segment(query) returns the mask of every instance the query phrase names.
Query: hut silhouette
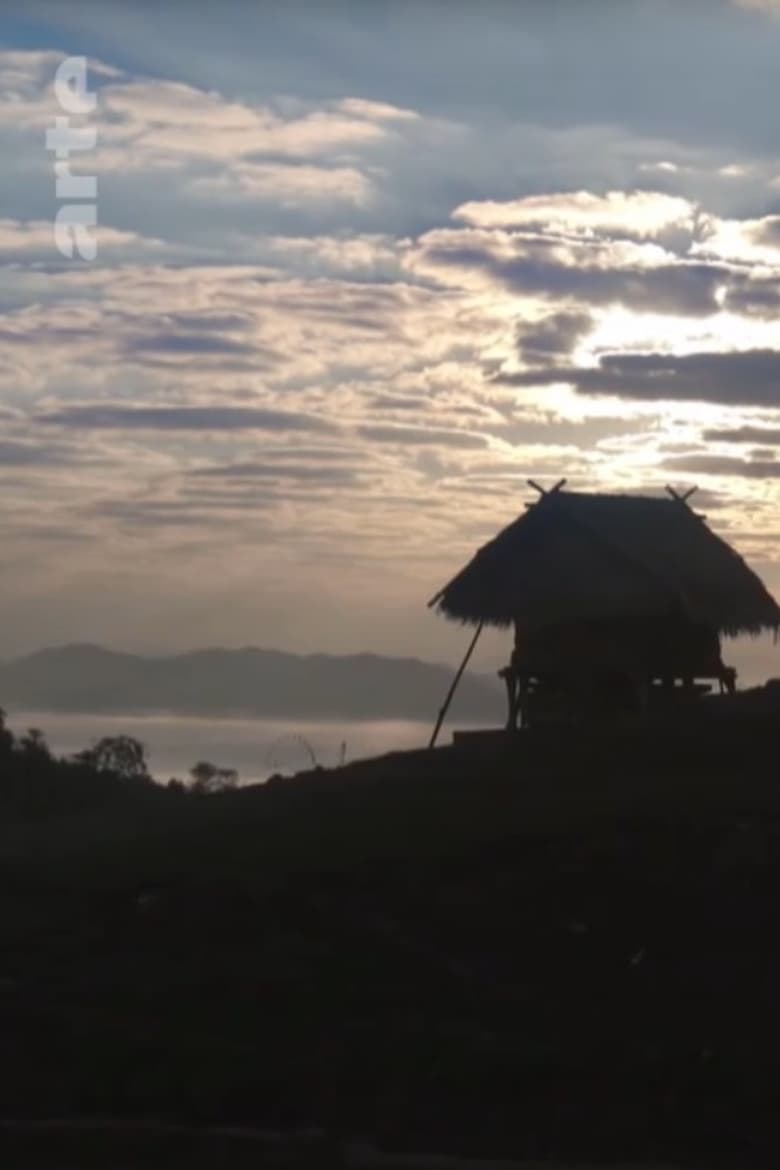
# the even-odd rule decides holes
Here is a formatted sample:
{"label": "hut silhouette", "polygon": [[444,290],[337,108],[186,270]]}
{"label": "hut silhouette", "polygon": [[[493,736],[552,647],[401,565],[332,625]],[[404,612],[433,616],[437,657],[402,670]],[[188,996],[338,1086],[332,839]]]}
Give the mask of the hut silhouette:
{"label": "hut silhouette", "polygon": [[456,684],[484,625],[514,629],[514,647],[509,665],[500,673],[507,684],[509,728],[553,720],[613,716],[621,710],[643,714],[652,707],[684,701],[717,685],[723,690],[734,690],[736,672],[721,661],[721,636],[758,633],[780,627],[780,609],[759,578],[726,542],[716,535],[687,502],[693,491],[681,495],[669,488],[667,497],[594,494],[564,491],[565,480],[548,492],[529,480],[540,496],[478,553],[428,604],[446,617],[476,627],[476,632],[443,708],[431,743],[435,739]]}

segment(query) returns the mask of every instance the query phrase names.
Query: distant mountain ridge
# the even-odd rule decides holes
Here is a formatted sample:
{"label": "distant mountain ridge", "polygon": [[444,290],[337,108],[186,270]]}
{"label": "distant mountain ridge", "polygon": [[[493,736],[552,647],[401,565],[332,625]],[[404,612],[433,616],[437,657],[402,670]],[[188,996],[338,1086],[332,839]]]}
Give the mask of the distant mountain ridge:
{"label": "distant mountain ridge", "polygon": [[[365,654],[338,656],[323,654],[300,655],[251,647],[240,649],[204,649],[168,656],[150,657],[109,650],[94,644],[75,644],[43,650],[0,663],[0,706],[79,713],[165,713],[211,716],[245,715],[283,718],[434,719],[454,674],[451,668],[414,659]],[[455,717],[494,720],[501,717],[501,698],[497,683],[491,677],[465,674],[452,707]]]}

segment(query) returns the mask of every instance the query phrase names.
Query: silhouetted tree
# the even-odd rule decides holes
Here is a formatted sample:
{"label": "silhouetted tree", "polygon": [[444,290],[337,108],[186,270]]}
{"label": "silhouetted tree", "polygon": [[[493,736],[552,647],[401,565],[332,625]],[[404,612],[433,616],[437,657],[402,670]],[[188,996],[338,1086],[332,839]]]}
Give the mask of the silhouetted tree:
{"label": "silhouetted tree", "polygon": [[4,755],[12,751],[14,744],[14,737],[12,732],[8,729],[6,724],[7,714],[3,708],[0,708],[0,755]]}
{"label": "silhouetted tree", "polygon": [[121,735],[113,737],[103,737],[91,748],[81,753],[76,757],[78,761],[91,767],[100,772],[109,772],[125,780],[150,779],[145,756],[145,748],[142,743],[130,736]]}
{"label": "silhouetted tree", "polygon": [[51,753],[44,733],[41,729],[32,727],[18,740],[18,747],[25,755],[33,757],[37,760],[42,761],[51,759]]}

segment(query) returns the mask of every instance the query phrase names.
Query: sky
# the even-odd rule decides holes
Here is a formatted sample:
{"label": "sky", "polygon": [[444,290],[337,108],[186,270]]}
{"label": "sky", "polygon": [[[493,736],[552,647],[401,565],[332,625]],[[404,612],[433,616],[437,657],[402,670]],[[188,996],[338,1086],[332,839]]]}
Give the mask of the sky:
{"label": "sky", "polygon": [[[776,93],[780,40],[780,0],[433,0],[99,3],[29,1],[0,26],[0,537],[0,656],[62,642],[91,641],[143,652],[251,644],[298,651],[373,651],[456,661],[468,635],[427,610],[427,599],[534,496],[527,479],[585,490],[653,492],[697,486],[696,507],[780,595],[780,337],[780,161]],[[79,142],[64,164],[72,175],[97,178],[95,197],[59,192],[47,134],[64,116]],[[59,253],[53,222],[76,204],[96,218],[94,258]],[[56,71],[68,57],[85,58],[95,108],[64,112]],[[734,649],[749,670],[780,674],[772,642]],[[487,640],[482,662],[499,661],[507,636]]]}

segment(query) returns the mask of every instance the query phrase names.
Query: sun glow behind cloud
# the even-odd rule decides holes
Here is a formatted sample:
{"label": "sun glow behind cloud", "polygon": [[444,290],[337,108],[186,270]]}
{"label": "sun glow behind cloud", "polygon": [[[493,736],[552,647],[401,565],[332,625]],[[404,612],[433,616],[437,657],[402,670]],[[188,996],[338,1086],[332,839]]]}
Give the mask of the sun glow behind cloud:
{"label": "sun glow behind cloud", "polygon": [[777,341],[777,329],[774,321],[749,318],[726,311],[718,311],[704,321],[650,313],[636,313],[624,308],[616,307],[599,314],[592,332],[573,354],[575,360],[584,364],[595,363],[602,352],[625,351],[687,354],[715,349],[722,352],[773,348]]}

